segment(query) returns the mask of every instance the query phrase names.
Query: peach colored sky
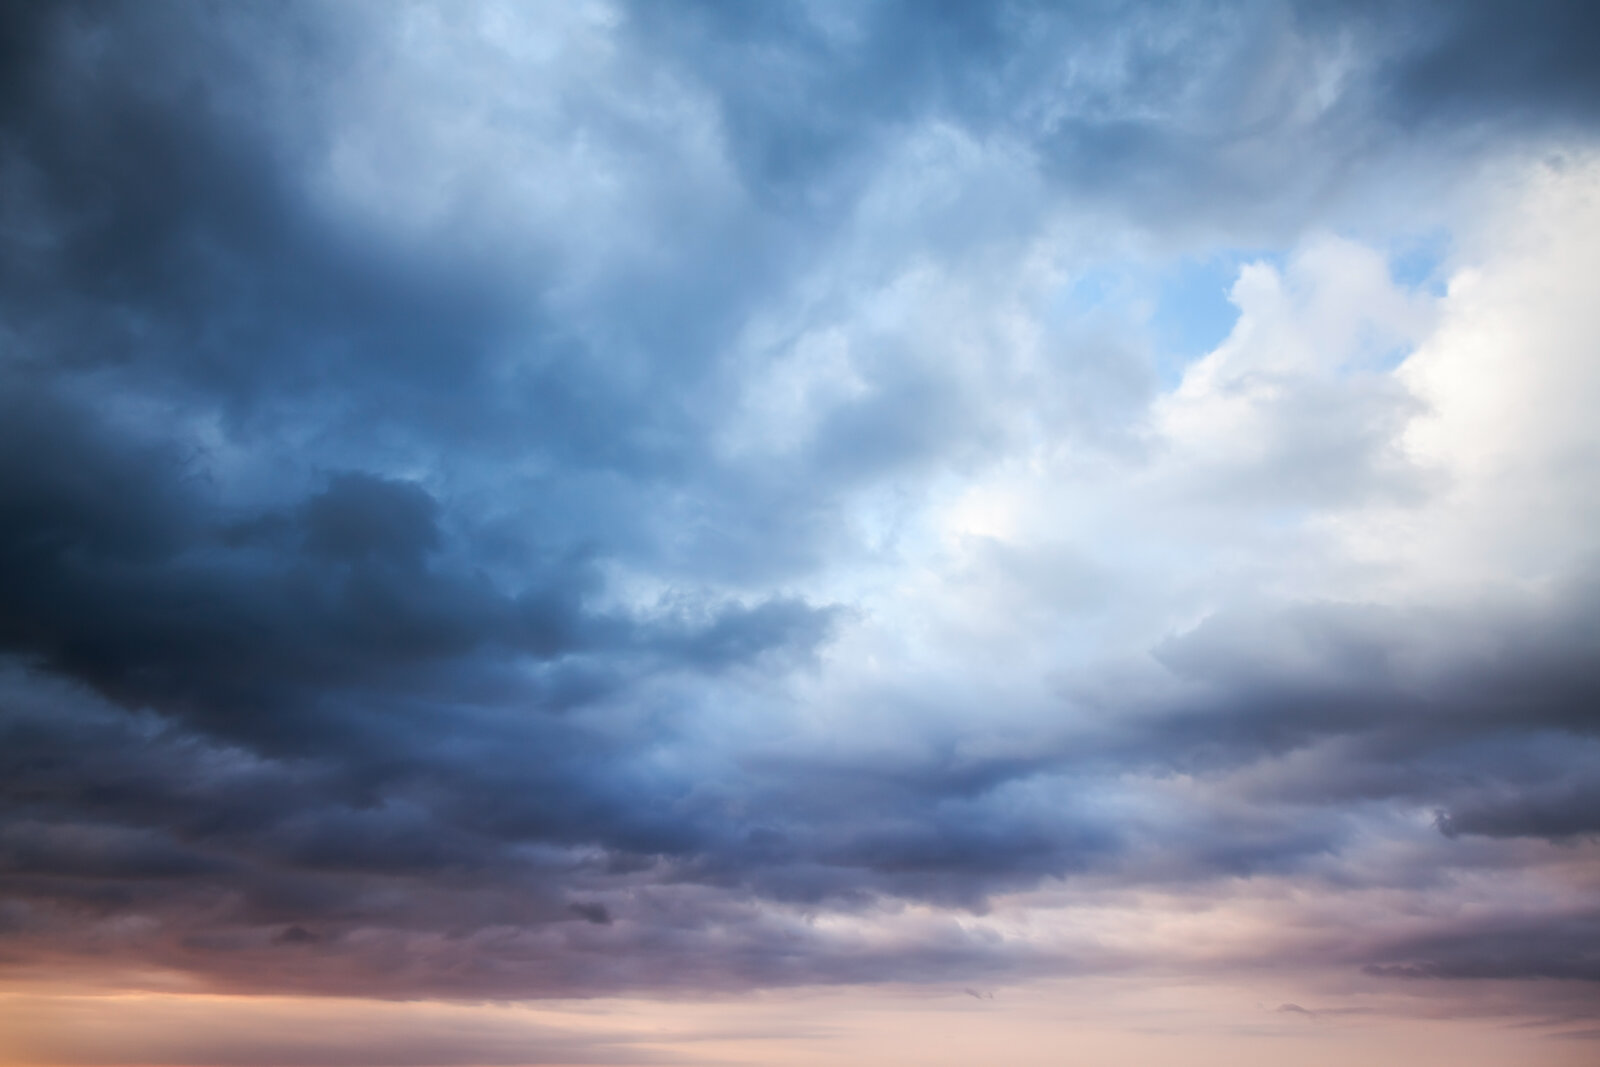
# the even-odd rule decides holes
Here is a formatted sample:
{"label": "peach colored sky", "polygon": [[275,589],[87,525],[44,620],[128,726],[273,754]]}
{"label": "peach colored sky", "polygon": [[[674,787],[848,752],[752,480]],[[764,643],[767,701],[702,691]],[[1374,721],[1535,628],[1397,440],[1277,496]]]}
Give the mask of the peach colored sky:
{"label": "peach colored sky", "polygon": [[707,1000],[607,1000],[529,1004],[464,1004],[161,994],[84,995],[10,993],[0,999],[0,1062],[9,1067],[155,1067],[506,1067],[510,1065],[653,1064],[749,1065],[882,1064],[891,1067],[955,1067],[990,1062],[1026,1067],[1116,1067],[1162,1061],[1212,1067],[1294,1064],[1335,1067],[1364,1062],[1440,1067],[1515,1064],[1574,1067],[1594,1062],[1593,1023],[1564,1023],[1507,1015],[1492,993],[1466,1001],[1394,996],[1308,995],[1281,981],[1169,984],[1103,979],[985,990],[852,988],[792,991]]}

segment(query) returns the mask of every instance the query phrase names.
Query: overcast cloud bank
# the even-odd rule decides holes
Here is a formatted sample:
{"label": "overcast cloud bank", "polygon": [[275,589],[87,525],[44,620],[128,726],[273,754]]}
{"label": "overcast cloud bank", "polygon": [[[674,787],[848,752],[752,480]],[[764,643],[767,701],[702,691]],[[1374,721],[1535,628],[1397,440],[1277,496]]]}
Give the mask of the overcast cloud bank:
{"label": "overcast cloud bank", "polygon": [[1283,4],[334,5],[24,4],[6,8],[0,68],[0,963],[14,978],[143,988],[159,973],[219,991],[514,999],[882,982],[1003,984],[1071,974],[1227,974],[1264,966],[1391,991],[1501,981],[1516,1009],[1585,1033],[1600,968],[1600,421],[1600,170],[1596,15],[1568,3],[1375,5]]}

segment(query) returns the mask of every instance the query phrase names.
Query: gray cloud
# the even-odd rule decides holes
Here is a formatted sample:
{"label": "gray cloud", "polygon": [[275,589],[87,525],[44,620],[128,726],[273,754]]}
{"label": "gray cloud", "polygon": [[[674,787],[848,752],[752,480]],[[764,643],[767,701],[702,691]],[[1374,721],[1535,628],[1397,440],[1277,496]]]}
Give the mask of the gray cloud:
{"label": "gray cloud", "polygon": [[[1030,718],[1006,703],[1029,682],[980,641],[936,635],[916,677],[828,690],[835,640],[874,621],[850,583],[912,557],[902,515],[959,478],[1057,451],[1143,462],[1155,376],[1139,340],[1049,323],[1053,298],[989,275],[1026,275],[1033,240],[1070,215],[1166,248],[1293,238],[1381,185],[1384,166],[1418,156],[1449,173],[1537,115],[1530,137],[1593,133],[1592,18],[1569,5],[1437,5],[1396,13],[1370,5],[867,5],[631,5],[607,30],[619,85],[570,84],[529,60],[542,155],[504,148],[492,100],[460,100],[396,59],[415,142],[384,143],[402,161],[353,193],[361,80],[393,58],[380,8],[61,4],[8,7],[0,38],[0,651],[0,929],[8,956],[68,967],[106,956],[200,974],[221,988],[491,996],[955,977],[973,981],[1132,962],[1086,949],[1076,960],[947,928],[880,950],[819,930],[806,916],[896,917],[910,901],[979,913],[1039,886],[1160,886],[1204,895],[1230,877],[1325,877],[1369,826],[1432,818],[1420,855],[1487,871],[1523,846],[1589,847],[1595,834],[1596,598],[1592,580],[1565,573],[1549,601],[1487,596],[1469,610],[1265,597],[1243,580],[1127,661],[1074,670]],[[1197,468],[1177,518],[1423,501],[1439,487],[1393,446],[1422,405],[1389,379],[1355,374],[1288,390],[1252,464]],[[1378,977],[1595,979],[1591,914],[1469,923],[1328,958]],[[1031,553],[994,542],[984,559],[1056,608],[1120,607],[1144,586],[1067,549]],[[846,354],[827,390],[779,378],[771,414],[745,395],[786,357],[809,374],[832,344]],[[1044,369],[1018,369],[994,351],[1020,348],[1028,312]],[[456,171],[431,171],[447,148],[469,155]],[[399,193],[437,192],[432,216]]]}

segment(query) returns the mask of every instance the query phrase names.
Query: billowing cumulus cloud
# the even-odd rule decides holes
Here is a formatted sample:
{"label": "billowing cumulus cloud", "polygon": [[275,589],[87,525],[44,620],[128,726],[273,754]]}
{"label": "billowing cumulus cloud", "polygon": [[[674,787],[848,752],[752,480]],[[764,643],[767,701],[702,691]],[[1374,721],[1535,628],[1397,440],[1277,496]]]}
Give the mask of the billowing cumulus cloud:
{"label": "billowing cumulus cloud", "polygon": [[[0,79],[0,965],[9,980],[254,994],[467,998],[712,995],[751,988],[933,982],[978,989],[1074,976],[1287,974],[1318,989],[1449,1002],[1494,988],[1504,1010],[1580,1033],[1600,966],[1600,572],[1597,568],[1600,210],[1595,18],[1571,4],[1349,4],[1128,4],[21,5],[5,13]],[[411,1062],[534,1062],[488,1031],[466,1044],[409,1043]],[[647,1062],[662,1052],[551,1033],[549,1054],[574,1062]],[[200,1043],[170,1056],[324,1062],[308,1044],[255,1054]],[[36,1034],[54,1063],[101,1054]]]}

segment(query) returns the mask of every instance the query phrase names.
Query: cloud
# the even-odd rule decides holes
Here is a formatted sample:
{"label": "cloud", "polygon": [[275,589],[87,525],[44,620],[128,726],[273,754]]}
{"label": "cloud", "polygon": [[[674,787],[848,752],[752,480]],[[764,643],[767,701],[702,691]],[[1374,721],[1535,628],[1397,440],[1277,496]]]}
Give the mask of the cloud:
{"label": "cloud", "polygon": [[1402,13],[1363,3],[1303,4],[1313,18],[1349,19],[1357,25],[1394,35],[1400,46],[1391,45],[1378,68],[1383,106],[1409,123],[1455,122],[1467,115],[1498,122],[1588,124],[1594,122],[1594,75],[1580,55],[1600,34],[1600,25],[1589,11],[1560,2],[1542,2],[1528,6],[1514,18],[1494,3],[1426,4]]}
{"label": "cloud", "polygon": [[[518,997],[883,981],[999,984],[1044,973],[1256,966],[1265,958],[1387,981],[1593,977],[1593,916],[1570,901],[1593,877],[1596,716],[1594,237],[1600,233],[1584,15],[1538,3],[1516,21],[1475,3],[1395,13],[1360,4],[1176,6],[886,5],[589,5],[575,8],[34,6],[7,13],[0,146],[0,798],[0,934],[21,973],[179,973],[214,989],[395,996]],[[1199,954],[1069,928],[1072,907],[1130,908],[1155,895],[1167,919],[1234,905],[1254,882],[1284,889],[1281,932]],[[1188,363],[1160,350],[1159,292],[1192,256],[1230,263],[1233,327]],[[1422,908],[1351,944],[1310,936],[1383,898]],[[1396,258],[1440,226],[1438,262],[1419,283]],[[311,1063],[321,1052],[270,1042],[252,1056]],[[235,1053],[162,1045],[167,1061],[223,1060]]]}

